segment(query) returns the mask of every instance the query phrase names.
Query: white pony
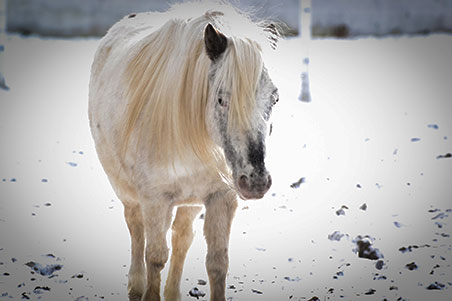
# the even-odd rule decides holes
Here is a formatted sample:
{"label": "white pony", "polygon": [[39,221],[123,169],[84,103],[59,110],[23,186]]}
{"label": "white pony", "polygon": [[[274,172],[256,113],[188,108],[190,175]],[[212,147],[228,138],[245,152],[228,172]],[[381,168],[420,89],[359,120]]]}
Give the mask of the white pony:
{"label": "white pony", "polygon": [[262,198],[271,185],[271,177],[264,164],[267,125],[272,106],[278,99],[278,93],[268,74],[262,58],[263,49],[275,42],[275,26],[263,27],[252,22],[237,10],[226,4],[191,3],[176,5],[167,13],[146,13],[129,15],[113,26],[101,41],[93,62],[90,82],[89,109],[90,126],[99,158],[118,197],[124,205],[125,217],[131,236],[132,259],[129,273],[128,290],[129,300],[160,300],[160,273],[169,257],[166,235],[171,224],[173,208],[178,207],[172,227],[172,252],[169,273],[164,292],[165,300],[180,300],[180,281],[186,253],[193,240],[192,223],[204,204],[206,209],[204,233],[208,248],[206,262],[210,285],[211,300],[225,300],[225,282],[228,266],[228,246],[231,223],[237,206],[237,193],[242,199]]}

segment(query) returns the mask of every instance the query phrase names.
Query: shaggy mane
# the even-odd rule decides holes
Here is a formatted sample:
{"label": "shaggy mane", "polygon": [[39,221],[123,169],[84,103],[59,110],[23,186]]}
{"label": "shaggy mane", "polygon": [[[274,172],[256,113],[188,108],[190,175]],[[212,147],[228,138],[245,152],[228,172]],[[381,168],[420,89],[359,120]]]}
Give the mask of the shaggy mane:
{"label": "shaggy mane", "polygon": [[[260,43],[256,42],[264,31],[244,16],[228,5],[218,5],[206,9],[203,4],[176,5],[169,12],[171,19],[155,31],[146,36],[139,46],[138,52],[132,56],[125,73],[125,80],[127,84],[126,95],[128,102],[127,110],[124,115],[122,138],[123,143],[121,147],[123,156],[132,147],[139,148],[143,143],[156,165],[165,166],[173,164],[177,161],[182,163],[192,159],[193,154],[204,163],[214,166],[224,175],[225,171],[224,155],[210,138],[206,124],[206,108],[209,97],[224,87],[231,92],[231,98],[228,119],[229,130],[242,130],[250,127],[251,115],[255,105],[256,90],[263,66]],[[209,88],[208,72],[211,62],[205,53],[203,35],[205,27],[209,22],[228,37],[228,47],[216,71],[214,85]],[[207,12],[199,17],[200,11]],[[137,145],[130,145],[133,140]],[[255,40],[243,37],[250,36]],[[197,13],[197,17],[192,16]]]}

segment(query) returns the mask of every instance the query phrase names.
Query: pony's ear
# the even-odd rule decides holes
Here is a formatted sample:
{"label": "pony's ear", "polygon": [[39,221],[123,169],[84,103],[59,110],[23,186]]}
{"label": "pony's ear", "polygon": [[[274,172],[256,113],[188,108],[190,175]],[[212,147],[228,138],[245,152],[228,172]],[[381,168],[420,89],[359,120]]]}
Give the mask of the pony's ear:
{"label": "pony's ear", "polygon": [[213,62],[226,50],[227,44],[227,38],[222,33],[217,30],[209,23],[205,28],[204,33],[204,41],[207,55]]}

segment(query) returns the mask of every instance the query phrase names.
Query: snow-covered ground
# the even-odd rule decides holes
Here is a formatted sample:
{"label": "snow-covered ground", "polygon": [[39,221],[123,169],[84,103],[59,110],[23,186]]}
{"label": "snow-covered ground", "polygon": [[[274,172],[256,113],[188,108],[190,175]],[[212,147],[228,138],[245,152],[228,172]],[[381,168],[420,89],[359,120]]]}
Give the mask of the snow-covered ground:
{"label": "snow-covered ground", "polygon": [[[298,102],[301,64],[300,42],[297,38],[281,44],[276,81],[281,87],[281,99],[274,111],[274,131],[268,142],[267,163],[272,172],[274,185],[265,198],[258,201],[241,201],[232,228],[227,296],[233,300],[449,300],[452,295],[451,241],[452,227],[452,157],[452,35],[349,40],[314,40],[310,48],[310,79],[313,102],[307,103]],[[0,299],[67,300],[126,300],[130,242],[121,204],[113,192],[98,161],[88,127],[87,106],[89,70],[98,40],[57,40],[9,36],[6,45],[4,73],[11,90],[0,92]],[[197,234],[186,261],[182,284],[183,300],[189,300],[188,291],[195,286],[209,294],[208,285],[197,284],[199,279],[208,280],[204,265],[206,248],[202,233],[203,219],[194,221]],[[359,258],[357,250],[359,237],[372,244],[367,250],[360,242],[362,256],[380,259]]]}

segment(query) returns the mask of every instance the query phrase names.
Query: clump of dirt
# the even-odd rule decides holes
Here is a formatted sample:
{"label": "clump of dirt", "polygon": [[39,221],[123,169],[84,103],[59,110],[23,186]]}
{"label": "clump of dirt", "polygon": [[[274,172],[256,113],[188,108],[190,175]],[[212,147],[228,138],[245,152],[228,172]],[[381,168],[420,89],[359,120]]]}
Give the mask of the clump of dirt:
{"label": "clump of dirt", "polygon": [[440,290],[444,289],[445,285],[441,283],[435,281],[435,282],[431,284],[427,287],[425,288],[428,290]]}
{"label": "clump of dirt", "polygon": [[263,292],[259,290],[253,289],[251,289],[252,292],[256,294],[263,294]]}
{"label": "clump of dirt", "polygon": [[31,261],[25,264],[25,265],[29,267],[34,271],[38,273],[43,276],[52,276],[52,274],[56,271],[57,271],[61,270],[63,266],[59,264],[53,264],[44,266],[39,263]]}
{"label": "clump of dirt", "polygon": [[298,181],[291,184],[290,187],[293,188],[299,188],[301,184],[305,183],[306,181],[305,177],[301,177]]}
{"label": "clump of dirt", "polygon": [[450,158],[452,157],[452,154],[451,153],[447,153],[444,155],[439,155],[435,158],[437,159],[441,159]]}
{"label": "clump of dirt", "polygon": [[[347,234],[343,234],[339,231],[334,231],[333,233],[328,235],[328,239],[332,241],[339,241]],[[347,235],[348,237],[348,234]]]}
{"label": "clump of dirt", "polygon": [[355,253],[358,253],[358,257],[361,258],[365,258],[371,260],[378,260],[384,257],[383,255],[378,248],[373,247],[373,239],[367,235],[363,237],[359,235],[351,242],[353,242],[358,246],[354,250]]}
{"label": "clump of dirt", "polygon": [[410,245],[406,247],[402,247],[398,249],[401,253],[411,252],[416,249],[423,248],[427,248],[431,246],[427,244],[424,245],[419,246],[417,245]]}
{"label": "clump of dirt", "polygon": [[200,299],[198,298],[203,297],[207,294],[201,290],[200,290],[196,287],[192,288],[189,292],[189,296],[194,297],[197,299]]}
{"label": "clump of dirt", "polygon": [[336,215],[338,216],[343,215],[345,215],[345,210],[343,209],[349,209],[346,205],[342,205],[341,208],[336,211]]}
{"label": "clump of dirt", "polygon": [[405,266],[408,270],[413,271],[413,270],[417,270],[418,268],[417,264],[414,262],[412,262],[405,265]]}

